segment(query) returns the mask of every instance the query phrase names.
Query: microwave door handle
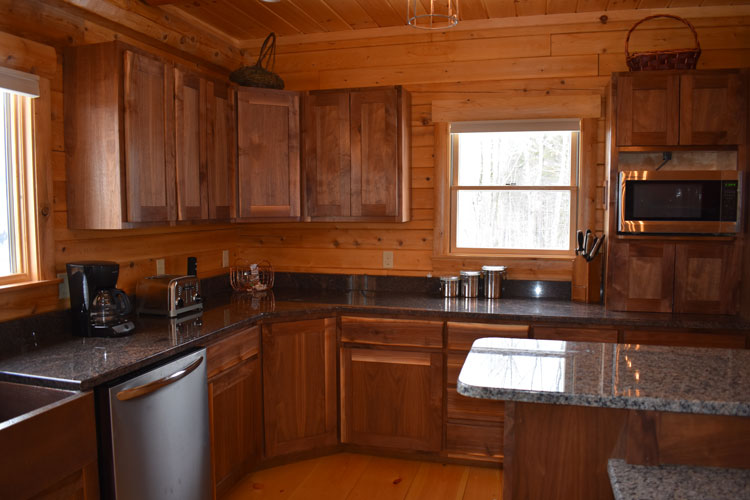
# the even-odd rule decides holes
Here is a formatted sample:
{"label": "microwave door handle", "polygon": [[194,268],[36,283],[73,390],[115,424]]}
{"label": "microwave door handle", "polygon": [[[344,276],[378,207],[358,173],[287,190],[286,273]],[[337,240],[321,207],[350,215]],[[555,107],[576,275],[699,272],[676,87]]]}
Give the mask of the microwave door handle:
{"label": "microwave door handle", "polygon": [[185,377],[195,370],[202,362],[204,358],[201,357],[187,367],[161,379],[150,382],[146,384],[118,392],[116,396],[119,401],[126,401],[138,398],[152,393],[163,387],[172,384]]}

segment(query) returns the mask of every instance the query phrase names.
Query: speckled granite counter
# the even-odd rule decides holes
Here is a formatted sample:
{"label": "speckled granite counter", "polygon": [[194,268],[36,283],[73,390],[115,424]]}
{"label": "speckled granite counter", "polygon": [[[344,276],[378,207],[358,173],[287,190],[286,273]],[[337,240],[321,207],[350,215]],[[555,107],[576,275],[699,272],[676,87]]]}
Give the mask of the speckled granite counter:
{"label": "speckled granite counter", "polygon": [[[204,345],[233,330],[264,320],[282,319],[293,320],[315,315],[319,317],[344,313],[386,315],[406,315],[423,318],[466,321],[497,322],[509,321],[581,325],[618,325],[625,326],[736,330],[749,329],[750,325],[735,318],[713,316],[629,313],[607,311],[601,306],[562,301],[533,299],[444,299],[435,295],[361,291],[324,292],[312,290],[275,290],[275,297],[258,300],[242,295],[221,294],[208,301],[199,324],[184,324],[179,328],[167,318],[143,317],[136,320],[136,332],[128,337],[115,339],[74,337],[61,328],[62,332],[50,340],[39,324],[20,332],[12,328],[0,328],[0,379],[71,389],[88,389],[165,359],[196,346]],[[58,314],[60,322],[65,322],[66,315]]]}
{"label": "speckled granite counter", "polygon": [[458,393],[471,397],[525,402],[717,415],[750,416],[750,350],[684,348],[517,339],[487,338],[475,341],[458,378]]}
{"label": "speckled granite counter", "polygon": [[620,459],[611,459],[607,465],[615,500],[728,500],[750,500],[750,470],[668,465],[652,466],[631,465]]}

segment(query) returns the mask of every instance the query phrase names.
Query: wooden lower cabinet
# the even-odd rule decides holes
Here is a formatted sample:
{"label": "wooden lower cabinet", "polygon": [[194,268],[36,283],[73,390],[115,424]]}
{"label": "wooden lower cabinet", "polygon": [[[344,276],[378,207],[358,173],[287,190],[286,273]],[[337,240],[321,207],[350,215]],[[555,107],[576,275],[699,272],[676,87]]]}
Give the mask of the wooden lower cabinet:
{"label": "wooden lower cabinet", "polygon": [[543,340],[555,340],[581,342],[603,342],[616,343],[618,339],[618,330],[614,328],[609,329],[605,328],[591,328],[559,327],[553,327],[535,326],[533,329],[533,338]]}
{"label": "wooden lower cabinet", "polygon": [[259,356],[253,357],[209,380],[209,391],[211,423],[213,476],[216,497],[221,497],[256,464],[261,460],[263,449],[263,428],[261,398],[261,369]]}
{"label": "wooden lower cabinet", "polygon": [[745,348],[746,342],[746,333],[741,331],[735,332],[692,332],[668,330],[624,330],[623,335],[623,344],[638,344],[672,346],[703,347],[713,347],[722,348],[741,349]]}
{"label": "wooden lower cabinet", "polygon": [[472,398],[458,394],[457,389],[458,376],[471,346],[477,338],[488,337],[529,338],[529,325],[523,325],[447,322],[447,361],[445,395],[446,399],[446,417],[444,454],[449,457],[499,463],[503,461],[503,448],[504,402]]}
{"label": "wooden lower cabinet", "polygon": [[336,318],[326,318],[264,325],[262,333],[263,367],[263,400],[265,423],[265,454],[267,458],[337,445],[336,336]]}
{"label": "wooden lower cabinet", "polygon": [[[4,499],[70,499],[94,500],[100,498],[97,458],[97,444],[94,397],[92,393],[72,393],[63,400],[50,399],[50,403],[37,410],[11,420],[4,419],[0,437],[0,497]],[[27,396],[23,390],[17,398],[12,394],[5,394],[7,399],[0,403],[2,413]],[[49,396],[41,394],[38,401],[43,401]],[[49,393],[55,390],[42,390]]]}
{"label": "wooden lower cabinet", "polygon": [[214,497],[220,497],[260,461],[263,453],[263,434],[260,350],[260,327],[253,327],[239,332],[208,347],[207,356],[209,411],[211,426],[211,436]]}
{"label": "wooden lower cabinet", "polygon": [[441,448],[442,412],[443,403],[442,390],[443,355],[441,351],[423,352],[376,348],[342,347],[341,352],[341,439],[343,443],[407,451],[439,452]]}

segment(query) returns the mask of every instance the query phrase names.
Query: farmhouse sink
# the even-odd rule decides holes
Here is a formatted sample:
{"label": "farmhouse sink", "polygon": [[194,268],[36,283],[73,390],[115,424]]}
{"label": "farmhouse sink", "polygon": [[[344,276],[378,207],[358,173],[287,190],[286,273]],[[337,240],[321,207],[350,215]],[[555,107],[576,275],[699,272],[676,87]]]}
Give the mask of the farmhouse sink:
{"label": "farmhouse sink", "polygon": [[6,428],[24,417],[37,410],[40,410],[47,406],[77,394],[77,392],[58,389],[46,388],[14,383],[10,382],[0,381],[0,430]]}

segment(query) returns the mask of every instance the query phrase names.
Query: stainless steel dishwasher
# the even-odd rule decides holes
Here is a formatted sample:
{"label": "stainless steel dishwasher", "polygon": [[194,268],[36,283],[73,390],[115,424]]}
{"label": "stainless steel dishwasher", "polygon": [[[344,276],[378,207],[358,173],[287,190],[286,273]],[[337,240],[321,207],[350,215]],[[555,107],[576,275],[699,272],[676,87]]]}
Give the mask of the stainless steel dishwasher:
{"label": "stainless steel dishwasher", "polygon": [[107,484],[103,486],[103,497],[121,500],[205,500],[211,497],[210,472],[210,442],[205,349],[201,349],[108,388],[109,417],[111,437],[111,459]]}

